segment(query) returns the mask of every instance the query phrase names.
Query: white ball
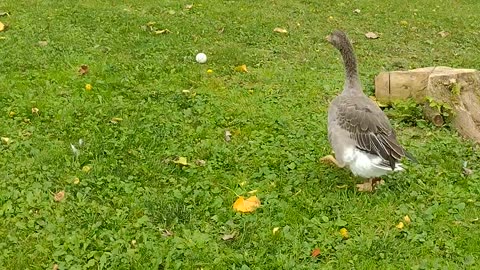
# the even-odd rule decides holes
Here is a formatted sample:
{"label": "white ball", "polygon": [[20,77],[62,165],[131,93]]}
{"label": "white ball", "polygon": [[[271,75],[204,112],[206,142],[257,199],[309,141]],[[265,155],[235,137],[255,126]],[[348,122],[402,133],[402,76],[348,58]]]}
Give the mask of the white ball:
{"label": "white ball", "polygon": [[206,54],[202,53],[198,53],[196,56],[196,60],[197,62],[202,64],[206,62],[207,60],[207,58]]}

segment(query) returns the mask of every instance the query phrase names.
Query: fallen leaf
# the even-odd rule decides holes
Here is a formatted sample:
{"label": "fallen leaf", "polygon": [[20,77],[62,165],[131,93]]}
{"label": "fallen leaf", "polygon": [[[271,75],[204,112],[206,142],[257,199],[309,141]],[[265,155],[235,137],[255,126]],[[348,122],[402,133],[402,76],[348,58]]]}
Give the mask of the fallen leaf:
{"label": "fallen leaf", "polygon": [[11,111],[9,113],[9,117],[13,117],[17,114],[15,112]]}
{"label": "fallen leaf", "polygon": [[187,6],[186,4],[184,8],[189,10],[190,9],[194,8],[193,7],[193,4],[187,4]]}
{"label": "fallen leaf", "polygon": [[245,64],[235,67],[235,71],[240,72],[248,73],[247,66]]}
{"label": "fallen leaf", "polygon": [[315,258],[319,256],[321,252],[319,248],[316,248],[312,250],[311,255],[314,259]]}
{"label": "fallen leaf", "polygon": [[4,31],[6,27],[1,21],[0,24],[0,32]]}
{"label": "fallen leaf", "polygon": [[62,201],[65,197],[65,191],[61,190],[63,191],[60,191],[54,195],[54,199],[57,203],[58,202]]}
{"label": "fallen leaf", "polygon": [[230,142],[231,140],[231,135],[232,135],[230,131],[228,130],[226,130],[224,136],[226,142]]}
{"label": "fallen leaf", "polygon": [[401,230],[402,229],[404,228],[404,223],[403,222],[399,222],[396,226],[396,228]]}
{"label": "fallen leaf", "polygon": [[93,87],[92,86],[91,84],[86,84],[85,87],[86,92],[87,91],[91,91]]}
{"label": "fallen leaf", "polygon": [[80,76],[82,76],[88,73],[89,72],[89,68],[88,65],[87,65],[83,64],[85,65],[81,65],[78,71]]}
{"label": "fallen leaf", "polygon": [[410,224],[411,222],[411,220],[409,216],[407,215],[406,214],[403,218],[403,220],[404,220],[406,224]]}
{"label": "fallen leaf", "polygon": [[254,92],[255,91],[251,89],[249,90],[248,91],[249,94],[253,94]]}
{"label": "fallen leaf", "polygon": [[369,39],[378,39],[379,37],[376,33],[372,32],[369,32],[364,35]]}
{"label": "fallen leaf", "polygon": [[59,270],[59,265],[58,264],[54,264],[52,268],[52,270]]}
{"label": "fallen leaf", "polygon": [[328,19],[330,21],[334,20],[334,17],[333,16],[329,16]]}
{"label": "fallen leaf", "polygon": [[160,30],[155,30],[154,33],[158,35],[160,34],[164,34],[171,33],[171,31],[167,29],[162,29]]}
{"label": "fallen leaf", "polygon": [[82,167],[82,171],[86,173],[90,172],[92,168],[90,167],[92,166],[86,165]]}
{"label": "fallen leaf", "polygon": [[278,233],[280,228],[278,227],[274,227],[272,231],[272,232],[274,235]]}
{"label": "fallen leaf", "polygon": [[364,182],[364,183],[356,185],[358,191],[363,192],[370,192],[374,191],[377,187],[384,184],[384,181],[381,179],[369,179]]}
{"label": "fallen leaf", "polygon": [[224,27],[220,28],[217,32],[218,34],[222,34],[224,32],[225,28],[226,27]]}
{"label": "fallen leaf", "polygon": [[233,207],[236,211],[244,213],[250,213],[255,211],[260,205],[260,201],[256,196],[252,196],[245,200],[243,196],[241,196],[234,202]]}
{"label": "fallen leaf", "polygon": [[343,239],[348,239],[349,237],[349,233],[347,229],[345,228],[341,228],[339,232]]}
{"label": "fallen leaf", "polygon": [[288,32],[287,30],[282,28],[277,27],[272,31],[283,34],[289,33]]}
{"label": "fallen leaf", "polygon": [[42,40],[43,41],[38,41],[38,45],[42,47],[44,47],[48,45],[48,41]]}
{"label": "fallen leaf", "polygon": [[171,231],[167,229],[164,229],[162,235],[164,237],[169,237],[174,235],[175,234]]}
{"label": "fallen leaf", "polygon": [[137,242],[134,238],[131,242],[131,246],[134,248],[136,248],[136,244]]}
{"label": "fallen leaf", "polygon": [[359,9],[355,9],[353,12],[357,14],[358,14],[362,11]]}
{"label": "fallen leaf", "polygon": [[111,123],[116,124],[124,120],[122,118],[114,117],[110,120]]}
{"label": "fallen leaf", "polygon": [[443,38],[447,37],[450,33],[445,31],[440,31],[438,34]]}
{"label": "fallen leaf", "polygon": [[234,233],[236,232],[230,234],[226,234],[222,236],[222,240],[223,240],[225,241],[234,239],[236,234]]}
{"label": "fallen leaf", "polygon": [[39,109],[35,107],[32,107],[31,110],[32,114],[37,114],[38,116],[39,110]]}
{"label": "fallen leaf", "polygon": [[213,70],[212,69],[208,69],[207,72],[209,74],[213,73]]}
{"label": "fallen leaf", "polygon": [[407,26],[409,23],[407,21],[403,20],[401,22],[400,20],[400,25],[405,26]]}
{"label": "fallen leaf", "polygon": [[379,102],[375,96],[369,96],[369,98],[373,101],[380,107],[388,107],[388,105],[386,104],[382,104],[384,103]]}
{"label": "fallen leaf", "polygon": [[247,193],[252,195],[256,193],[258,190],[254,189],[256,190],[254,190],[247,192]]}
{"label": "fallen leaf", "polygon": [[10,144],[11,140],[7,137],[2,137],[0,138],[2,142],[2,143],[6,145]]}
{"label": "fallen leaf", "polygon": [[77,177],[76,176],[73,180],[73,184],[77,185],[78,184],[80,183],[80,179]]}
{"label": "fallen leaf", "polygon": [[206,161],[204,160],[195,160],[195,164],[198,166],[205,166],[206,165]]}
{"label": "fallen leaf", "polygon": [[173,161],[175,163],[181,165],[186,166],[188,165],[187,158],[185,157],[179,157],[177,160]]}

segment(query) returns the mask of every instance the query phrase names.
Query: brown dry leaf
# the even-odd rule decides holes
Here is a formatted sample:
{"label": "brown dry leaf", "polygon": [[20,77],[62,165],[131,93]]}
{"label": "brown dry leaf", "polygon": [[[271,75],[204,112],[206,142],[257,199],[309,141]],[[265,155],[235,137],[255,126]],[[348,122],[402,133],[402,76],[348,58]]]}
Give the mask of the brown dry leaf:
{"label": "brown dry leaf", "polygon": [[186,4],[184,8],[189,10],[190,9],[194,8],[193,7],[193,4],[187,4],[187,6]]}
{"label": "brown dry leaf", "polygon": [[277,27],[272,31],[283,34],[287,34],[288,32],[287,30],[282,28]]}
{"label": "brown dry leaf", "polygon": [[0,32],[4,31],[6,28],[6,27],[1,21],[0,23]]}
{"label": "brown dry leaf", "polygon": [[240,72],[248,73],[247,66],[245,64],[235,67],[235,71]]}
{"label": "brown dry leaf", "polygon": [[88,65],[87,65],[83,64],[85,65],[81,65],[78,71],[80,76],[82,76],[88,73],[89,72],[89,68]]}
{"label": "brown dry leaf", "polygon": [[244,213],[250,213],[255,211],[260,205],[260,201],[256,196],[252,196],[245,200],[243,196],[241,196],[234,202],[233,207],[236,211]]}
{"label": "brown dry leaf", "polygon": [[443,38],[447,37],[450,33],[445,31],[440,31],[438,34]]}
{"label": "brown dry leaf", "polygon": [[315,258],[319,256],[321,252],[319,248],[316,248],[312,250],[311,255],[314,259]]}
{"label": "brown dry leaf", "polygon": [[379,37],[376,33],[372,32],[369,32],[365,34],[365,38],[366,37],[369,39],[378,39]]}
{"label": "brown dry leaf", "polygon": [[226,234],[222,236],[222,240],[227,241],[227,240],[231,240],[235,238],[236,234],[235,232],[234,232],[230,234]]}
{"label": "brown dry leaf", "polygon": [[42,47],[44,47],[48,45],[48,41],[42,40],[40,41],[38,41],[38,45]]}
{"label": "brown dry leaf", "polygon": [[65,191],[61,190],[63,191],[59,191],[58,193],[55,193],[54,198],[55,201],[58,202],[62,201],[65,197]]}
{"label": "brown dry leaf", "polygon": [[171,33],[171,31],[167,29],[162,29],[160,30],[155,30],[154,33],[158,35],[160,34],[164,34]]}
{"label": "brown dry leaf", "polygon": [[109,121],[113,124],[116,124],[124,120],[122,118],[114,117]]}
{"label": "brown dry leaf", "polygon": [[368,179],[368,180],[361,184],[357,184],[356,186],[358,191],[363,192],[372,192],[379,186],[384,184],[384,180],[378,179]]}

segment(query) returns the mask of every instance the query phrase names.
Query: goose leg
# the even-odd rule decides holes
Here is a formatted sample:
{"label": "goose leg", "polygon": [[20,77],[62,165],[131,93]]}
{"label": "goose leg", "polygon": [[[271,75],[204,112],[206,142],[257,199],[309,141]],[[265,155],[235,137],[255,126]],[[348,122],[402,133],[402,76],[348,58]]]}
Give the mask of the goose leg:
{"label": "goose leg", "polygon": [[358,184],[356,186],[358,191],[363,192],[371,192],[375,191],[377,187],[384,184],[384,180],[378,177],[374,177],[374,178],[367,179],[364,183]]}
{"label": "goose leg", "polygon": [[321,158],[320,161],[324,163],[331,164],[332,164],[340,168],[342,168],[345,166],[341,166],[335,158],[335,157],[331,155],[327,155],[327,156]]}

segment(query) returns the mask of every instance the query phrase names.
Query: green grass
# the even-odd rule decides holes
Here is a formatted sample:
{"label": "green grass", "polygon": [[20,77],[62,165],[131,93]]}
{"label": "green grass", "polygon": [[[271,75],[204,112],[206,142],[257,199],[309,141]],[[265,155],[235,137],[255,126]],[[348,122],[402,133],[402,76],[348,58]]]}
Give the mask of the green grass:
{"label": "green grass", "polygon": [[[329,101],[342,89],[343,72],[338,53],[323,38],[335,28],[345,29],[354,43],[366,92],[373,93],[373,76],[381,71],[440,65],[478,69],[480,34],[480,2],[475,0],[375,1],[230,1],[198,0],[190,11],[183,8],[187,2],[169,0],[111,1],[23,1],[3,0],[0,9],[12,13],[0,19],[10,27],[0,35],[0,136],[10,138],[11,144],[0,144],[0,269],[51,269],[55,263],[62,269],[478,269],[480,265],[480,200],[479,149],[447,127],[437,129],[422,120],[394,116],[418,113],[411,105],[388,110],[401,142],[419,159],[420,165],[410,165],[407,172],[385,177],[386,185],[372,195],[356,192],[351,173],[319,163],[319,158],[330,153],[326,132],[326,112]],[[263,206],[253,214],[241,215],[231,209],[236,197],[256,189]],[[170,29],[170,34],[155,35],[141,27],[152,21],[158,29]],[[194,62],[195,54],[202,51],[210,58],[203,66]],[[85,143],[76,159],[69,147],[82,139]],[[184,155],[192,165],[182,168],[170,161]],[[394,226],[407,214],[413,221],[401,231]],[[363,35],[371,30],[380,33],[380,40],[367,40]],[[80,77],[76,70],[84,63],[91,67],[88,74]],[[54,193],[65,189],[66,195],[62,202],[54,202]],[[464,161],[475,172],[467,177],[461,173]],[[234,67],[246,63],[250,73],[234,72]],[[344,241],[338,231],[347,227],[351,237]],[[287,36],[272,32],[275,26],[288,29]],[[224,142],[224,130],[233,132],[231,143]],[[236,233],[236,238],[224,242],[222,235]],[[322,251],[316,259],[309,255],[315,247]],[[112,116],[124,119],[118,124],[109,123]],[[194,160],[206,160],[206,166],[194,166]],[[437,33],[443,30],[451,34],[443,39]],[[84,91],[87,83],[94,85],[91,92]],[[87,173],[81,170],[86,164],[93,169]],[[39,114],[32,115],[32,107],[39,108]],[[280,227],[278,234],[272,234],[273,227]],[[39,47],[41,39],[49,43]],[[347,189],[336,188],[347,183]]]}

